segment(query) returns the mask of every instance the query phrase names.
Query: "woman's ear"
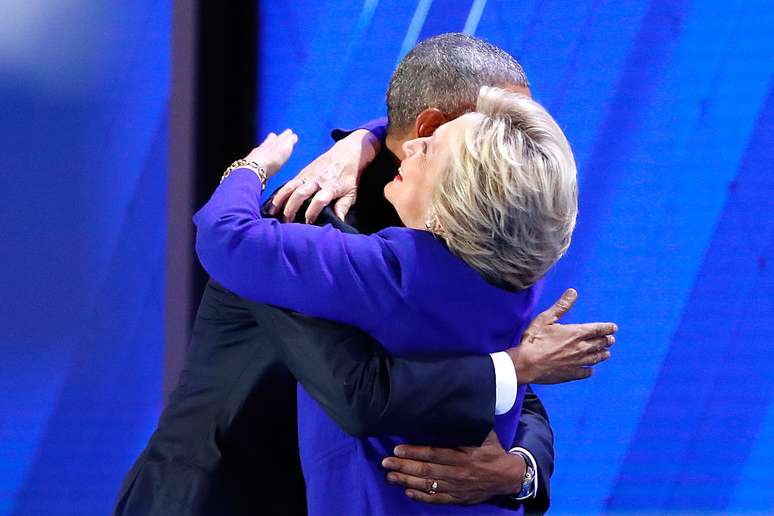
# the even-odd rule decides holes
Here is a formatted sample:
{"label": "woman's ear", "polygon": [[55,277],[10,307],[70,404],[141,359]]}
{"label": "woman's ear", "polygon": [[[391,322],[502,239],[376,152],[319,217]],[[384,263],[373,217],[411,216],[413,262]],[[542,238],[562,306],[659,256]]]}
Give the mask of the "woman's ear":
{"label": "woman's ear", "polygon": [[447,122],[448,120],[444,114],[438,108],[427,108],[418,115],[415,121],[415,129],[418,137],[428,137],[432,135],[438,127]]}

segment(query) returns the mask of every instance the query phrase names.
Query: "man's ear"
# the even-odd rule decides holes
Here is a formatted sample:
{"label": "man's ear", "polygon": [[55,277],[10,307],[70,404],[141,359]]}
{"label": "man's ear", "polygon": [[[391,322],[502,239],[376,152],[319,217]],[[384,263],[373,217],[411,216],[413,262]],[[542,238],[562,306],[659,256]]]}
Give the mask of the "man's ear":
{"label": "man's ear", "polygon": [[504,89],[511,91],[511,92],[521,94],[531,98],[531,92],[528,86],[520,85],[507,85]]}
{"label": "man's ear", "polygon": [[444,114],[438,108],[427,108],[418,115],[415,121],[415,129],[418,137],[428,137],[432,135],[438,127],[447,122],[448,120]]}

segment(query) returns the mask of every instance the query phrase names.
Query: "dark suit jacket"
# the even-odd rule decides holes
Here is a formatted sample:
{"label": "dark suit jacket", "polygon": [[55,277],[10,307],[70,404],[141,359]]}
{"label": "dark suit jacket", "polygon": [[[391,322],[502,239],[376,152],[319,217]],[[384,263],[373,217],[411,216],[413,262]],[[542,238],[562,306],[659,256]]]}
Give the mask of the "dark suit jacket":
{"label": "dark suit jacket", "polygon": [[[301,383],[346,432],[359,436],[384,434],[436,436],[432,446],[479,445],[494,424],[495,383],[493,367],[489,356],[460,357],[429,361],[392,358],[374,340],[359,330],[245,300],[211,281],[207,286],[198,311],[184,369],[153,436],[123,482],[114,514],[120,515],[193,514],[200,515],[303,514],[305,510],[304,489],[298,456],[296,425],[296,379]],[[518,444],[532,451],[541,469],[541,493],[528,509],[544,510],[548,503],[547,481],[553,466],[552,433],[538,398],[529,395],[524,404]],[[343,231],[355,231],[326,209],[319,222],[337,224]],[[354,206],[351,222],[359,212],[364,225],[374,224],[372,214]]]}

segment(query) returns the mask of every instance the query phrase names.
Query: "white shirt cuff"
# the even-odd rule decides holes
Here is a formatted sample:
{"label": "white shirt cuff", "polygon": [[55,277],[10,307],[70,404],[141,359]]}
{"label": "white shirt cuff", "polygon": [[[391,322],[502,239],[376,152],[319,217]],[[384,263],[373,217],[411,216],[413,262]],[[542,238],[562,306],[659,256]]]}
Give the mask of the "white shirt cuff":
{"label": "white shirt cuff", "polygon": [[538,471],[536,461],[534,457],[527,449],[520,447],[515,447],[511,449],[510,448],[509,453],[519,452],[525,455],[530,462],[534,473],[534,477],[530,491],[526,496],[520,497],[514,497],[518,500],[536,497],[538,490]]}
{"label": "white shirt cuff", "polygon": [[495,411],[495,415],[501,415],[506,413],[511,410],[516,401],[518,384],[515,367],[509,355],[505,351],[490,354],[494,366],[496,387]]}

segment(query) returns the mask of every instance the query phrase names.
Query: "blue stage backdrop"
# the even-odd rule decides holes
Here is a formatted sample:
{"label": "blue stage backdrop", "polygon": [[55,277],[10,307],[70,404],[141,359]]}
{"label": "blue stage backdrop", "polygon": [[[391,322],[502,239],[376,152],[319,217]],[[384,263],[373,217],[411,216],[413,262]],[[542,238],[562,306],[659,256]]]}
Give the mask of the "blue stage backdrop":
{"label": "blue stage backdrop", "polygon": [[[301,136],[300,144],[281,181],[329,146],[328,131],[384,114],[384,91],[395,63],[416,41],[441,32],[466,31],[485,38],[516,55],[530,76],[535,97],[553,111],[574,146],[580,170],[581,214],[573,248],[549,278],[544,306],[570,285],[580,290],[580,300],[568,321],[615,320],[621,328],[613,360],[585,382],[541,389],[556,433],[557,470],[553,480],[553,513],[650,512],[716,513],[771,512],[774,505],[774,363],[769,348],[774,339],[774,176],[770,173],[774,135],[774,10],[766,0],[507,1],[503,0],[322,0],[261,3],[259,117],[261,133],[292,126]],[[0,515],[108,515],[122,477],[157,423],[162,386],[166,168],[171,15],[170,2],[134,1],[38,0],[14,3],[12,14],[0,17],[0,258]]]}
{"label": "blue stage backdrop", "polygon": [[109,515],[121,479],[152,430],[160,409],[163,359],[163,320],[167,122],[171,13],[170,2],[138,1],[40,0],[5,3],[0,23],[0,229],[2,236],[0,292],[0,514],[29,515]]}
{"label": "blue stage backdrop", "polygon": [[646,512],[770,512],[774,507],[774,281],[774,175],[770,174],[774,139],[774,10],[769,0],[489,1],[332,0],[261,3],[259,120],[261,133],[291,127],[301,135],[296,155],[278,181],[284,179],[329,146],[328,131],[335,126],[350,126],[385,113],[384,92],[396,61],[417,41],[442,32],[465,31],[489,40],[517,56],[528,73],[535,98],[550,109],[567,133],[579,161],[581,214],[570,253],[550,275],[543,302],[545,306],[569,285],[579,289],[580,298],[568,321],[615,320],[621,328],[613,359],[588,381],[538,390],[548,406],[556,436],[557,470],[553,480],[553,513]]}

